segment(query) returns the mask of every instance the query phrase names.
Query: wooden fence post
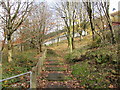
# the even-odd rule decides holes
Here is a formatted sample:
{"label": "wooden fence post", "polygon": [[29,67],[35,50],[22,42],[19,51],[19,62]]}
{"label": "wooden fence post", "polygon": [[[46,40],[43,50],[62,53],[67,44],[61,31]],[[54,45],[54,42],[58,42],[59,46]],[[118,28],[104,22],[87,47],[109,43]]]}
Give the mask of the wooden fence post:
{"label": "wooden fence post", "polygon": [[30,79],[31,83],[30,88],[35,90],[37,86],[36,87],[37,81],[36,79],[37,79],[36,76],[37,78],[36,70],[37,72],[37,68],[35,67],[33,67],[32,70],[31,77],[30,75],[31,81]]}
{"label": "wooden fence post", "polygon": [[35,68],[34,66],[32,69],[32,71],[30,75],[30,89],[34,89],[35,90],[37,86],[37,84],[36,86],[37,82],[36,78],[37,80],[37,75],[40,75],[40,73],[42,69],[42,67],[44,63],[44,61],[46,57],[47,50],[45,50],[42,56],[43,57],[40,57],[38,62]]}
{"label": "wooden fence post", "polygon": [[40,57],[37,65],[37,69],[38,69],[37,73],[39,76],[42,69],[41,65],[42,67],[42,60],[41,62],[42,58],[43,57]]}
{"label": "wooden fence post", "polygon": [[32,89],[32,70],[30,73],[30,89]]}
{"label": "wooden fence post", "polygon": [[39,76],[42,69],[43,69],[43,65],[46,57],[46,50],[45,50],[42,56],[41,58],[40,56],[37,66],[38,70],[37,74],[38,73]]}

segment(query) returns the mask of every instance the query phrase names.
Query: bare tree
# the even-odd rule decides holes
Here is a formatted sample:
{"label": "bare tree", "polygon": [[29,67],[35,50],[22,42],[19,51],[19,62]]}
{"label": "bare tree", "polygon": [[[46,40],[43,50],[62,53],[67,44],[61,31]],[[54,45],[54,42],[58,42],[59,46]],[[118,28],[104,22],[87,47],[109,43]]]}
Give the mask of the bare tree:
{"label": "bare tree", "polygon": [[110,5],[108,1],[106,0],[106,2],[102,2],[102,0],[100,4],[102,8],[105,15],[106,21],[108,24],[111,34],[111,40],[112,38],[111,43],[114,44],[116,43],[114,31],[112,26],[112,22],[110,18],[109,9],[109,5]]}
{"label": "bare tree", "polygon": [[51,15],[51,13],[46,2],[42,2],[39,4],[34,6],[34,9],[32,13],[31,11],[31,17],[30,18],[32,22],[31,21],[31,26],[35,27],[33,28],[32,28],[37,34],[36,38],[35,36],[36,42],[36,44],[38,48],[39,52],[42,52],[42,47],[44,39],[44,35],[46,34],[46,28],[47,28],[50,21]]}
{"label": "bare tree", "polygon": [[76,9],[77,2],[72,2],[71,0],[71,2],[67,0],[63,2],[61,2],[56,4],[55,8],[59,14],[62,19],[63,17],[64,23],[65,21],[67,35],[68,45],[70,49],[70,52],[72,52],[74,48],[74,39],[75,25],[76,15],[76,11],[77,7]]}
{"label": "bare tree", "polygon": [[19,0],[15,2],[13,2],[10,0],[5,0],[0,2],[0,6],[2,10],[0,11],[2,11],[0,15],[0,19],[2,20],[3,25],[2,27],[4,31],[6,40],[7,40],[8,48],[8,61],[11,62],[12,60],[12,36],[14,32],[18,30],[18,29],[25,20],[27,18],[32,6],[32,3],[30,2],[23,2]]}
{"label": "bare tree", "polygon": [[95,39],[95,31],[94,18],[94,2],[90,2],[90,0],[87,0],[85,3],[83,0],[83,3],[86,8],[89,18],[92,32],[92,38],[94,42]]}
{"label": "bare tree", "polygon": [[[106,19],[105,21],[103,10],[101,6],[100,5],[101,2],[97,2],[96,5],[96,9],[98,9],[94,12],[97,14],[95,22],[94,22],[96,26],[99,30],[99,33],[96,33],[101,37],[101,41],[104,42],[105,42],[106,37],[105,36],[105,31],[104,33],[105,29],[105,23]],[[99,20],[99,24],[98,22]]]}
{"label": "bare tree", "polygon": [[80,41],[82,37],[82,33],[83,31],[87,31],[87,30],[89,27],[89,17],[88,19],[87,11],[86,11],[84,6],[82,2],[78,5],[77,9],[78,7],[77,12],[77,17],[76,26],[76,30],[79,34],[80,36]]}
{"label": "bare tree", "polygon": [[[105,42],[106,40],[105,31],[106,27],[104,26],[108,26],[111,34],[111,43],[114,44],[116,42],[115,37],[114,31],[113,30],[112,23],[109,12],[109,1],[107,0],[103,1],[101,0],[97,2],[94,2],[94,4],[95,8],[94,6],[95,12],[93,12],[97,14],[96,15],[94,18],[94,24],[97,29],[99,29],[99,32],[97,32],[94,30],[96,34],[100,36],[102,42]],[[95,15],[94,13],[93,15]],[[99,24],[98,22],[99,20]]]}

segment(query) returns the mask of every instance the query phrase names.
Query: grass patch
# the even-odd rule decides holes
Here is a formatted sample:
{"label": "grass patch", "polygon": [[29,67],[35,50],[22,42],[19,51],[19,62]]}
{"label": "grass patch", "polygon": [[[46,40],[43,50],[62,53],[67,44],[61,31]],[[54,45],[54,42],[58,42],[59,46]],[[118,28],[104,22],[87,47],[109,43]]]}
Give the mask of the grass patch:
{"label": "grass patch", "polygon": [[67,76],[66,75],[65,80],[72,80],[73,78],[69,76]]}

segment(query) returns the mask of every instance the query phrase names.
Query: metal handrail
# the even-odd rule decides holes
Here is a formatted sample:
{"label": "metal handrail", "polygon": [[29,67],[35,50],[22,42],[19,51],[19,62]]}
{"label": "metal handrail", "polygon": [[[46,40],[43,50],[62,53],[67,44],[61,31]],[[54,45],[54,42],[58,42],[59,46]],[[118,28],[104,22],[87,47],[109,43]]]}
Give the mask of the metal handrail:
{"label": "metal handrail", "polygon": [[0,82],[1,82],[11,79],[24,75],[30,73],[31,74],[33,72],[30,71],[22,74],[21,74],[14,76],[12,76],[12,77],[0,80]]}
{"label": "metal handrail", "polygon": [[[14,76],[4,79],[0,80],[0,82],[1,82],[11,79],[18,77],[23,75],[31,73],[30,74],[30,89],[34,88],[35,90],[37,85],[35,84],[37,84],[36,80],[36,76],[39,75],[39,74],[42,69],[41,68],[43,64],[43,60],[44,61],[46,57],[47,49],[46,49],[42,56],[41,58],[40,56],[40,59],[35,67],[32,68],[32,71],[31,71],[24,73]],[[41,62],[40,63],[40,61],[41,61]],[[39,72],[39,73],[38,74],[38,72]]]}
{"label": "metal handrail", "polygon": [[19,77],[26,74],[30,74],[30,88],[32,84],[31,80],[32,78],[32,71],[30,71],[25,73],[24,73],[14,76],[4,79],[0,80],[0,82],[1,82],[12,79],[14,78]]}

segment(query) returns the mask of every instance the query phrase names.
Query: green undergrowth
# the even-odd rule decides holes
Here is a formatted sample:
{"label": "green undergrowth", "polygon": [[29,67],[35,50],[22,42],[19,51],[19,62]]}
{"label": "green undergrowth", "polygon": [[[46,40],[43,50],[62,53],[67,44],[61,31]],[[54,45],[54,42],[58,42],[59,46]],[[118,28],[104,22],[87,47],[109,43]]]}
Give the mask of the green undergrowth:
{"label": "green undergrowth", "polygon": [[[119,84],[120,83],[118,77],[119,79],[119,66],[118,68],[119,61],[117,57],[118,57],[117,51],[118,53],[117,46],[118,48],[117,44],[115,45],[107,45],[103,47],[90,49],[91,48],[87,48],[87,49],[83,51],[81,48],[81,53],[83,54],[79,54],[80,56],[75,55],[77,56],[75,57],[69,56],[70,59],[69,60],[70,62],[68,63],[74,63],[71,66],[73,76],[77,78],[81,82],[80,85],[86,88],[118,88]],[[78,51],[77,49],[76,51]]]}
{"label": "green undergrowth", "polygon": [[58,55],[59,54],[55,54],[57,53],[51,49],[47,49],[47,57],[57,57]]}
{"label": "green undergrowth", "polygon": [[[3,74],[2,72],[2,77],[3,79],[11,77],[19,74],[27,72],[31,70],[33,66],[35,66],[38,60],[34,57],[38,54],[34,51],[36,50],[30,50],[28,51],[21,52],[17,52],[12,56],[14,57],[12,62],[8,62],[6,58],[6,54],[4,52],[3,56],[3,60],[2,64],[3,63],[2,68]],[[10,85],[8,84],[14,83],[22,80],[20,78],[16,78],[14,79],[13,79],[6,81],[3,82],[3,87],[7,87]],[[22,75],[21,77],[23,77]]]}
{"label": "green undergrowth", "polygon": [[95,66],[91,66],[88,62],[83,62],[79,64],[75,64],[71,67],[73,71],[72,73],[74,77],[76,77],[79,81],[80,79],[81,84],[80,82],[80,85],[86,88],[105,88],[109,86],[110,82],[111,81],[109,81],[104,77],[107,76],[107,73],[106,73],[102,71],[97,71],[96,67]]}
{"label": "green undergrowth", "polygon": [[73,52],[71,53],[66,54],[64,57],[64,59],[65,59],[67,63],[74,63],[76,60],[77,59],[82,55],[83,55],[88,51],[86,50],[90,47],[88,46],[83,46],[83,47],[73,50]]}

